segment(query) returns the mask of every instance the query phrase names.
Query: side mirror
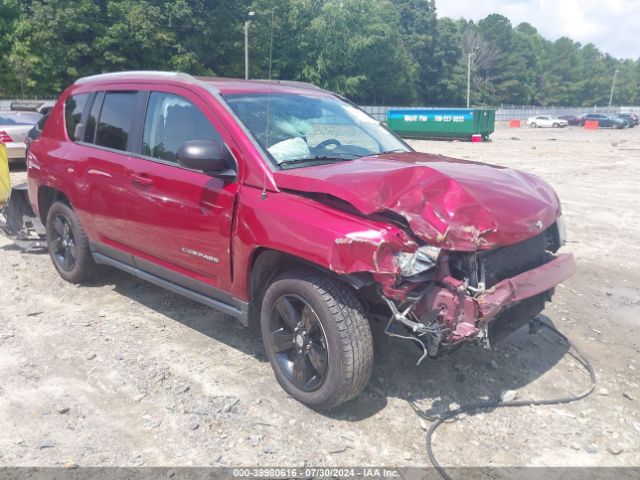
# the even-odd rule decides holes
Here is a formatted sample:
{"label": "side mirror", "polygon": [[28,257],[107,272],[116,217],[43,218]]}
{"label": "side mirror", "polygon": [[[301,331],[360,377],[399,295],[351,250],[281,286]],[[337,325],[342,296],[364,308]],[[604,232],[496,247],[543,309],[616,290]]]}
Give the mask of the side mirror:
{"label": "side mirror", "polygon": [[185,168],[202,171],[213,176],[227,179],[235,176],[235,171],[229,168],[228,163],[225,158],[225,148],[223,144],[217,142],[206,140],[192,140],[182,144],[177,151],[176,156],[178,163]]}

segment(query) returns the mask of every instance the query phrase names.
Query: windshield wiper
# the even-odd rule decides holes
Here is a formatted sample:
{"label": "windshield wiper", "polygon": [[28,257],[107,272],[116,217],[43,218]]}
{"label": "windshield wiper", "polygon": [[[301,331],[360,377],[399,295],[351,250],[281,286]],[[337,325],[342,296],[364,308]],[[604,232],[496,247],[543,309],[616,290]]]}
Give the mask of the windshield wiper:
{"label": "windshield wiper", "polygon": [[398,148],[399,149],[395,149],[386,151],[384,151],[374,154],[376,155],[380,155],[394,153],[406,153],[409,151],[404,149]]}
{"label": "windshield wiper", "polygon": [[340,154],[343,156],[316,156],[312,157],[289,160],[278,163],[279,166],[300,164],[303,163],[307,163],[319,161],[320,162],[337,162],[351,160],[361,158],[357,155],[351,154]]}

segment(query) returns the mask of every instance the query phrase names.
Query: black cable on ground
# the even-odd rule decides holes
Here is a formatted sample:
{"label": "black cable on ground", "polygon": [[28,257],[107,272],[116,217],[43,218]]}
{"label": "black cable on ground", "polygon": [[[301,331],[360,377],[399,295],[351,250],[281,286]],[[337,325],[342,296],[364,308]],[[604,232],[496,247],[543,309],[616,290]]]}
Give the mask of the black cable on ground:
{"label": "black cable on ground", "polygon": [[[541,321],[540,324],[553,332],[563,339],[574,350],[575,354],[570,353],[585,369],[590,376],[591,384],[587,390],[577,395],[543,400],[527,400],[503,402],[499,401],[495,402],[478,402],[462,406],[443,415],[434,422],[429,429],[426,436],[426,446],[428,455],[431,462],[443,479],[448,480],[453,480],[445,471],[436,458],[432,446],[432,437],[437,428],[445,422],[463,413],[485,409],[504,407],[517,407],[547,405],[554,405],[571,403],[583,399],[589,395],[594,391],[596,384],[596,378],[594,370],[590,362],[580,349],[563,334],[551,325]],[[411,406],[423,419],[430,420],[413,402],[410,402]]]}

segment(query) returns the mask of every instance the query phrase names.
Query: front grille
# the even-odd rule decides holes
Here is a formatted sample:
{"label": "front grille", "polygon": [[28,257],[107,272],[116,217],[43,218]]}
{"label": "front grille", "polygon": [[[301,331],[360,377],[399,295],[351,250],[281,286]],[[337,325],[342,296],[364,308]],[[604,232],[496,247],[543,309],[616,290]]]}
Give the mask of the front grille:
{"label": "front grille", "polygon": [[485,288],[490,288],[501,281],[543,265],[548,259],[547,246],[548,232],[544,232],[536,236],[516,244],[482,252],[462,253],[455,253],[451,255],[451,270],[454,277],[463,281],[468,281],[471,287],[478,288],[479,283],[484,283]]}
{"label": "front grille", "polygon": [[547,256],[546,249],[546,240],[545,233],[541,234],[517,244],[479,253],[478,258],[479,269],[484,268],[484,281],[486,288],[490,288],[501,281],[537,267],[544,264]]}

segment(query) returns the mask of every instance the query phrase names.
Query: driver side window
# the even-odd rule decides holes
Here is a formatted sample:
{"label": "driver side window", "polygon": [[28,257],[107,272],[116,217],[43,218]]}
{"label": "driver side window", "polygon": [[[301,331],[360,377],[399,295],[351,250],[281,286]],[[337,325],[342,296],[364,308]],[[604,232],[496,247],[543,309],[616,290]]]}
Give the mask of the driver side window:
{"label": "driver side window", "polygon": [[183,97],[174,94],[159,92],[152,92],[149,98],[143,135],[142,155],[176,163],[176,154],[180,146],[187,141],[196,140],[211,140],[222,142],[220,136],[202,112],[192,103]]}

